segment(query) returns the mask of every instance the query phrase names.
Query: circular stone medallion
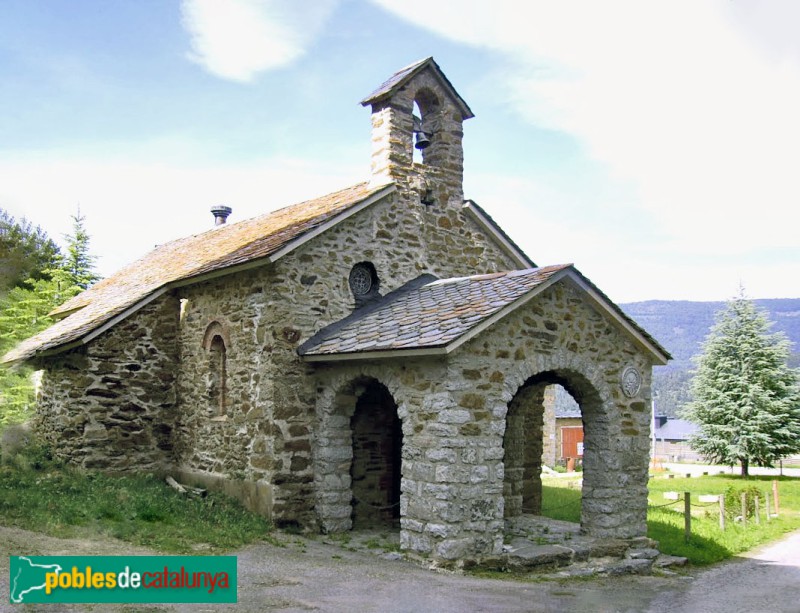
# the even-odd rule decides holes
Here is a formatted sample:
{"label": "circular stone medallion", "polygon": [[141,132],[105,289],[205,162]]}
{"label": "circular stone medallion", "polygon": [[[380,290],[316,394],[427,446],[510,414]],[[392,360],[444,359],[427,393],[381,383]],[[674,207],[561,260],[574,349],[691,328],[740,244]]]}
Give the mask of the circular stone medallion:
{"label": "circular stone medallion", "polygon": [[641,387],[642,377],[639,371],[634,366],[627,366],[622,374],[621,381],[621,387],[624,394],[628,397],[633,397],[637,395]]}

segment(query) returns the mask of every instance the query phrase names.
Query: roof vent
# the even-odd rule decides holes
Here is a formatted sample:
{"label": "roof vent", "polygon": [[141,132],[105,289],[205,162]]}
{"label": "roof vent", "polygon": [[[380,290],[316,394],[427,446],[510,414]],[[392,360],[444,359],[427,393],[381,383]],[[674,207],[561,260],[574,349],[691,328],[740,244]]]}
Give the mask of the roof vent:
{"label": "roof vent", "polygon": [[211,208],[211,211],[215,218],[215,225],[218,226],[225,224],[228,216],[232,213],[232,208],[227,206],[222,205],[218,205]]}

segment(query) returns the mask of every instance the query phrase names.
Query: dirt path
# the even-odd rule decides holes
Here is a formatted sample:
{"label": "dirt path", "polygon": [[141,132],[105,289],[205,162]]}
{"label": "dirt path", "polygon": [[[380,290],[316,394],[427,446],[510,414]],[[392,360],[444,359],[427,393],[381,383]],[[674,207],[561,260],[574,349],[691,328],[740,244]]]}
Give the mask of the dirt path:
{"label": "dirt path", "polygon": [[[528,582],[479,578],[428,571],[393,555],[361,545],[282,535],[283,547],[265,543],[254,544],[236,552],[239,570],[239,604],[234,606],[190,605],[85,605],[65,606],[58,611],[106,611],[130,613],[142,611],[213,611],[217,610],[298,612],[302,611],[347,612],[426,612],[430,613],[513,612],[628,613],[648,611],[652,613],[770,611],[774,613],[800,610],[800,533],[796,533],[787,540],[751,554],[747,560],[727,563],[689,577],[622,577],[585,580]],[[53,611],[52,606],[11,607],[8,603],[8,554],[91,555],[157,554],[111,538],[59,539],[14,528],[0,527],[0,611]]]}
{"label": "dirt path", "polygon": [[[632,577],[564,583],[557,581],[524,582],[486,579],[425,570],[392,554],[350,543],[325,542],[322,537],[311,539],[282,534],[283,547],[258,542],[237,552],[239,573],[239,602],[237,606],[189,605],[64,605],[59,611],[107,611],[131,613],[135,611],[196,611],[233,610],[247,612],[279,611],[284,612],[312,611],[335,612],[443,612],[466,613],[474,611],[506,613],[515,611],[548,612],[564,611],[601,613],[642,611],[656,594],[685,580],[648,577]],[[8,555],[153,555],[158,553],[110,538],[60,539],[15,528],[0,527],[0,611],[53,611],[52,606],[30,605],[21,608],[8,605]]]}

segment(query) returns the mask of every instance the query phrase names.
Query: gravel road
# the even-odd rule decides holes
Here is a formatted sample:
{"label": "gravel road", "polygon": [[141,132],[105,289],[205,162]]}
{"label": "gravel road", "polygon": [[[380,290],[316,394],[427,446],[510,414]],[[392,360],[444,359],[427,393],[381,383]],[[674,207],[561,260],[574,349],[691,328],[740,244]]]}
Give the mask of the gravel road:
{"label": "gravel road", "polygon": [[[480,578],[426,570],[406,561],[353,544],[325,542],[322,537],[311,539],[282,534],[283,547],[265,543],[254,544],[237,551],[239,572],[239,604],[223,606],[201,605],[79,605],[61,607],[59,611],[103,611],[131,613],[142,611],[215,611],[219,610],[299,612],[303,611],[380,613],[421,612],[431,613],[514,612],[626,613],[737,612],[768,611],[776,613],[800,610],[800,532],[785,541],[752,553],[750,557],[687,576],[659,577],[622,577],[565,581],[545,580],[530,582]],[[8,602],[8,554],[95,554],[100,555],[155,554],[113,539],[93,536],[89,539],[58,539],[18,529],[0,527],[0,611],[55,611],[51,606],[12,607]]]}
{"label": "gravel road", "polygon": [[649,611],[656,613],[667,611],[671,613],[730,613],[747,612],[800,613],[800,531],[793,533],[783,540],[741,555],[733,560],[716,566],[699,574],[687,590],[666,592],[656,597],[651,604]]}

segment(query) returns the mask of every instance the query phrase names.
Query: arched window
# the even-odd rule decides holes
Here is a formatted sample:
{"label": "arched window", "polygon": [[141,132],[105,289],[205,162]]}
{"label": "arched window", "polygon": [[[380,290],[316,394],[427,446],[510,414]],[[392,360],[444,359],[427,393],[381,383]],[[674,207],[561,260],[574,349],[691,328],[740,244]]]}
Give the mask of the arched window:
{"label": "arched window", "polygon": [[225,344],[221,336],[217,335],[212,340],[209,350],[210,361],[209,362],[209,370],[211,377],[211,383],[209,387],[209,392],[212,405],[218,409],[219,415],[224,415],[226,411],[226,376],[227,360]]}
{"label": "arched window", "polygon": [[227,348],[229,343],[227,331],[220,323],[215,321],[209,325],[204,336],[203,345],[208,354],[207,373],[207,391],[210,405],[219,416],[224,416],[226,412],[227,396]]}

